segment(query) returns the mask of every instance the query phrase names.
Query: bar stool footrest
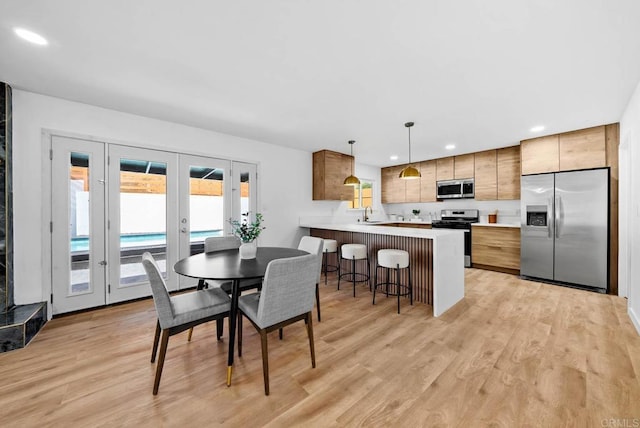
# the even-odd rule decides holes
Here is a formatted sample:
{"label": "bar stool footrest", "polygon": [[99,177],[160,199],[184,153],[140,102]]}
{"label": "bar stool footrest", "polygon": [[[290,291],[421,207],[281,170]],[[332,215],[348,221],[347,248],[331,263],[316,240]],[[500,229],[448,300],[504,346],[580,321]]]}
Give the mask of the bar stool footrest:
{"label": "bar stool footrest", "polygon": [[[344,273],[340,274],[340,279],[349,282],[353,283],[354,282],[358,283],[359,282],[368,282],[370,278],[369,279],[369,275],[363,273],[357,272],[355,273],[351,272],[347,272],[349,273]],[[355,281],[354,278],[354,274],[355,276]],[[360,278],[362,279],[357,279]]]}
{"label": "bar stool footrest", "polygon": [[[389,284],[388,284],[391,290],[392,286],[399,290],[407,290],[404,292],[389,292],[390,297],[391,296],[408,296],[412,293],[411,292],[408,285],[400,284],[389,282]],[[376,289],[383,288],[382,292],[386,293],[386,282],[384,283],[379,283],[374,285],[374,289]]]}

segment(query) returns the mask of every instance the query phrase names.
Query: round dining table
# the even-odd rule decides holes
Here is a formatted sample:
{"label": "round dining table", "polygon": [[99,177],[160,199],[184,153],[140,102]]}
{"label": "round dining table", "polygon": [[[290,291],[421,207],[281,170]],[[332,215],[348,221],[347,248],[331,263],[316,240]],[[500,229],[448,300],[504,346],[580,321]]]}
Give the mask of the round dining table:
{"label": "round dining table", "polygon": [[174,271],[181,275],[199,279],[198,288],[203,288],[205,280],[223,280],[232,281],[230,317],[227,381],[227,387],[231,384],[237,316],[238,300],[240,293],[240,280],[263,278],[268,265],[272,260],[299,256],[308,254],[306,251],[283,247],[257,247],[256,259],[241,259],[238,249],[232,249],[192,255],[177,262],[174,266]]}

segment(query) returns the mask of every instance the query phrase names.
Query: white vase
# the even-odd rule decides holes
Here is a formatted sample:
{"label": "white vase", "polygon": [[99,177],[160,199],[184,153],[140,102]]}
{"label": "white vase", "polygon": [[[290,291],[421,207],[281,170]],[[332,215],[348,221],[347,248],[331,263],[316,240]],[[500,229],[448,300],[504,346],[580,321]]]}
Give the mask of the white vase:
{"label": "white vase", "polygon": [[252,259],[256,258],[257,248],[257,244],[255,240],[247,243],[242,243],[239,249],[240,258],[243,259]]}

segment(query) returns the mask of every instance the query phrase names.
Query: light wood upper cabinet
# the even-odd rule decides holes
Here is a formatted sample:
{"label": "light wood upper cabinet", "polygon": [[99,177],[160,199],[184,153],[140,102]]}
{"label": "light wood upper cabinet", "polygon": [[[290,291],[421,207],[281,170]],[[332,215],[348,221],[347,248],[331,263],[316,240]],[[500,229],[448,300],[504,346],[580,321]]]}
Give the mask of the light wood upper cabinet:
{"label": "light wood upper cabinet", "polygon": [[[412,202],[420,202],[421,185],[421,181],[422,177],[414,179],[398,179],[405,182],[405,202],[409,203]],[[419,171],[421,171],[421,167],[420,163],[414,163],[410,164]],[[402,165],[402,169],[410,165]]]}
{"label": "light wood upper cabinet", "polygon": [[564,171],[603,167],[607,167],[607,151],[605,125],[591,128],[522,141],[520,146],[522,175],[540,173]]}
{"label": "light wood upper cabinet", "polygon": [[382,203],[404,203],[406,199],[406,180],[400,179],[399,175],[404,166],[400,165],[401,166],[395,166],[383,168],[381,170],[381,178],[382,182],[381,191],[381,195]]}
{"label": "light wood upper cabinet", "polygon": [[353,196],[353,187],[344,185],[344,179],[351,174],[353,157],[348,155],[328,150],[324,150],[313,153],[313,200],[352,200]]}
{"label": "light wood upper cabinet", "polygon": [[436,160],[430,160],[428,161],[424,161],[420,163],[421,178],[420,181],[420,202],[433,202],[437,201],[436,194]]}
{"label": "light wood upper cabinet", "polygon": [[497,199],[502,200],[515,200],[520,199],[520,178],[521,174],[520,157],[520,146],[502,148],[497,150]]}
{"label": "light wood upper cabinet", "polygon": [[497,157],[496,150],[487,150],[489,151],[477,152],[475,155],[475,200],[498,200]]}
{"label": "light wood upper cabinet", "polygon": [[540,173],[559,171],[559,139],[557,134],[550,136],[522,141],[520,146],[521,152],[521,161],[522,175]]}
{"label": "light wood upper cabinet", "polygon": [[606,151],[605,126],[599,126],[591,128],[560,134],[559,135],[559,171],[604,167],[607,166]]}
{"label": "light wood upper cabinet", "polygon": [[466,179],[474,177],[474,154],[473,153],[469,154],[461,155],[454,157],[454,179]]}
{"label": "light wood upper cabinet", "polygon": [[436,181],[446,180],[450,180],[454,178],[454,157],[447,157],[445,158],[440,158],[436,160]]}

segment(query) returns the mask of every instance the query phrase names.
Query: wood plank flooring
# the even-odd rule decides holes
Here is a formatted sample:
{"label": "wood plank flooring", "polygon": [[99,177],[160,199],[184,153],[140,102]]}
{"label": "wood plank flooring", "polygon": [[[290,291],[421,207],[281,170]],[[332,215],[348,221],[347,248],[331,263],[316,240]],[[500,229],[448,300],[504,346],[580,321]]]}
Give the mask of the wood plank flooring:
{"label": "wood plank flooring", "polygon": [[225,386],[227,333],[221,342],[215,341],[215,323],[196,327],[192,342],[186,342],[186,333],[171,337],[159,395],[151,395],[155,366],[149,362],[156,316],[151,299],[51,320],[27,348],[0,355],[0,425],[21,427],[76,426],[239,426],[372,427],[491,426],[573,426],[577,427],[634,426],[640,422],[640,338],[626,315],[626,299],[522,280],[508,274],[472,269],[466,269],[466,298],[440,318],[432,318],[431,307],[417,302],[413,307],[403,298],[400,316],[395,313],[395,299],[382,296],[373,307],[368,289],[359,285],[354,300],[350,286],[336,292],[335,278],[330,276],[329,285],[320,284],[323,322],[314,322],[317,368],[312,370],[303,323],[286,328],[283,342],[273,333],[269,339],[271,396],[264,396],[259,335],[246,323],[243,358],[237,358],[232,387]]}

